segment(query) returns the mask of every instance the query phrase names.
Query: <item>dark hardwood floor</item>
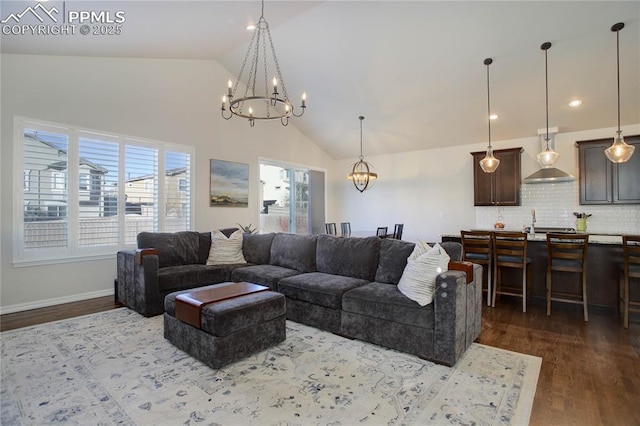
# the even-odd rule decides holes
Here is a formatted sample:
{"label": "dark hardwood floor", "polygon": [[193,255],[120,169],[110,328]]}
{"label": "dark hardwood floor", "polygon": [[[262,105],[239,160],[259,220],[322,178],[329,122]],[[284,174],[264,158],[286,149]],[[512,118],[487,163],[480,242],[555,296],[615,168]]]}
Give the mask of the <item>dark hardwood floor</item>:
{"label": "dark hardwood floor", "polygon": [[[615,316],[590,311],[588,324],[583,322],[581,310],[554,307],[551,317],[547,317],[544,305],[530,305],[527,313],[521,313],[521,302],[503,297],[496,308],[483,308],[483,330],[477,342],[487,345],[541,357],[543,360],[531,417],[530,425],[640,425],[640,323],[634,321],[627,331]],[[0,316],[0,330],[4,331],[120,307],[110,296]]]}

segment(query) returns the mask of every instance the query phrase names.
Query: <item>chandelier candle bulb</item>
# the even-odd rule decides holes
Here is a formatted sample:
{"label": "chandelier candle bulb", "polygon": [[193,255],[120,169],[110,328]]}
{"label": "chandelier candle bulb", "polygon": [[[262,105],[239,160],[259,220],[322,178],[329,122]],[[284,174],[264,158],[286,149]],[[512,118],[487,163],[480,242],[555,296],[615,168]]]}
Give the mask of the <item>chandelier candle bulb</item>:
{"label": "chandelier candle bulb", "polygon": [[233,83],[231,79],[228,82],[228,95],[230,99],[232,96],[232,91]]}
{"label": "chandelier candle bulb", "polygon": [[304,108],[306,107],[306,100],[307,96],[306,92],[303,92],[302,97],[301,107]]}
{"label": "chandelier candle bulb", "polygon": [[227,96],[225,95],[224,94],[222,98],[222,102],[221,109],[224,110],[225,110],[225,106],[227,101]]}

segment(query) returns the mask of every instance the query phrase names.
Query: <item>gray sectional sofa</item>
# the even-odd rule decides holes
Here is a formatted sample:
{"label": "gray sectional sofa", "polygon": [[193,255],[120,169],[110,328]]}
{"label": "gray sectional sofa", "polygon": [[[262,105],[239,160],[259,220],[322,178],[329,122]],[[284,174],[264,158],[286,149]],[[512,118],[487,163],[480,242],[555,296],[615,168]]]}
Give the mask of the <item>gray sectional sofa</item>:
{"label": "gray sectional sofa", "polygon": [[[118,270],[117,296],[120,302],[146,316],[158,315],[164,311],[164,297],[171,292],[230,281],[245,281],[264,285],[286,296],[286,314],[288,319],[352,338],[356,338],[416,355],[442,364],[453,365],[481,332],[481,266],[474,265],[473,278],[468,284],[465,272],[451,270],[437,276],[433,303],[423,307],[403,295],[396,287],[415,244],[404,241],[374,237],[362,238],[339,238],[327,235],[306,236],[281,233],[273,234],[245,234],[243,238],[243,253],[247,264],[207,266],[206,262],[211,241],[210,233],[188,232],[173,233],[139,233],[138,248],[155,248],[146,254],[141,250],[120,251],[117,256]],[[461,260],[461,246],[457,243],[440,243],[453,260]],[[224,229],[223,233],[229,235],[236,229]]]}

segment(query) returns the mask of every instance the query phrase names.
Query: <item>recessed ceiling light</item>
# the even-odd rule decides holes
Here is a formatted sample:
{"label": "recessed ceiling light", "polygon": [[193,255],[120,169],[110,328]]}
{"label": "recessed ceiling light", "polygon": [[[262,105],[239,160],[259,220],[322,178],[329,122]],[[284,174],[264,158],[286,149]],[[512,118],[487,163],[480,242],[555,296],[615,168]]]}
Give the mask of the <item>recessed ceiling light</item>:
{"label": "recessed ceiling light", "polygon": [[576,99],[569,102],[569,106],[575,108],[581,105],[582,104],[582,100],[578,99]]}
{"label": "recessed ceiling light", "polygon": [[490,120],[495,120],[499,118],[499,115],[497,114],[491,114],[489,117]]}
{"label": "recessed ceiling light", "polygon": [[247,25],[246,29],[250,31],[254,30],[256,29],[256,25],[254,24],[251,24]]}

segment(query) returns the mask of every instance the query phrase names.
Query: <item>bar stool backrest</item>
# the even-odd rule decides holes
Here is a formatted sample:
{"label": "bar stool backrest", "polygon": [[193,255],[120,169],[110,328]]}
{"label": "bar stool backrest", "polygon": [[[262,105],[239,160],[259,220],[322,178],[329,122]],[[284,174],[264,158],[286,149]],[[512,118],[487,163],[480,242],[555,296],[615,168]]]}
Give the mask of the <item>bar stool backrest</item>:
{"label": "bar stool backrest", "polygon": [[624,235],[623,238],[623,246],[624,266],[625,274],[629,276],[629,277],[640,278],[640,236]]}
{"label": "bar stool backrest", "polygon": [[573,272],[580,272],[585,268],[586,264],[587,252],[589,236],[586,234],[568,234],[546,233],[547,242],[548,262],[550,262],[551,270]]}
{"label": "bar stool backrest", "polygon": [[347,237],[351,235],[351,231],[350,222],[342,222],[341,225],[341,234],[343,237]]}
{"label": "bar stool backrest", "polygon": [[463,260],[467,261],[482,260],[486,258],[487,262],[492,256],[492,231],[469,231],[461,230],[461,240],[463,248]]}
{"label": "bar stool backrest", "polygon": [[503,266],[519,268],[525,268],[527,260],[527,234],[522,232],[493,232],[493,245],[494,261],[499,266]]}
{"label": "bar stool backrest", "polygon": [[397,239],[402,239],[403,230],[404,224],[395,224],[394,228],[394,232],[392,238]]}

